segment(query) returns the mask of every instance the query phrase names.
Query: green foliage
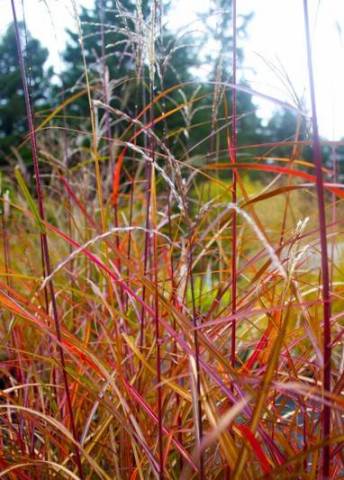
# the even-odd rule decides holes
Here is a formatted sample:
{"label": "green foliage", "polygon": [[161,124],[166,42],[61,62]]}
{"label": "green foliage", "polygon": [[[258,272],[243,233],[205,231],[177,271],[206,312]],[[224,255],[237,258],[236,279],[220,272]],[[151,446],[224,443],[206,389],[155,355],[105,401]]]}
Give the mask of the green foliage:
{"label": "green foliage", "polygon": [[[94,7],[90,9],[82,8],[80,19],[83,37],[83,50],[88,69],[88,75],[91,84],[99,87],[95,95],[104,100],[105,87],[107,91],[109,103],[112,107],[124,109],[128,114],[133,115],[142,107],[142,95],[150,96],[145,86],[149,81],[150,70],[155,69],[158,89],[167,88],[180,81],[190,79],[189,68],[196,65],[196,57],[187,46],[189,41],[184,39],[180,49],[177,43],[177,38],[162,25],[160,34],[153,25],[154,20],[152,10],[153,2],[146,0],[142,2],[107,0],[109,1],[96,0]],[[63,85],[65,89],[73,91],[79,88],[85,88],[85,78],[78,32],[68,31],[69,39],[63,56],[66,64],[66,68],[62,76]],[[88,115],[86,99],[79,101],[73,105],[74,110],[82,115]],[[152,43],[154,36],[154,47]]]}
{"label": "green foliage", "polygon": [[[16,145],[23,137],[27,131],[27,127],[23,91],[18,63],[18,59],[14,27],[12,23],[0,41],[0,147],[1,163],[3,163],[4,159],[10,152],[10,147]],[[30,93],[32,104],[36,111],[45,107],[50,96],[50,81],[52,74],[52,69],[45,70],[44,65],[48,56],[48,50],[42,47],[39,41],[31,37],[30,33],[26,31],[22,22],[19,26],[20,33],[23,38],[23,45],[25,45],[25,57],[28,70],[27,73],[30,83]]]}
{"label": "green foliage", "polygon": [[[201,153],[213,151],[216,159],[221,151],[227,151],[227,130],[223,128],[226,123],[231,128],[230,121],[232,113],[231,98],[232,89],[229,85],[232,81],[233,40],[232,35],[232,1],[220,0],[210,2],[209,10],[200,16],[206,31],[203,43],[203,48],[211,53],[206,54],[203,62],[203,66],[211,67],[208,79],[211,83],[207,85],[205,89],[207,93],[203,102],[203,107],[195,118],[195,123],[200,123],[202,127],[197,132],[200,139],[208,136],[219,130],[220,132],[212,137],[208,144],[203,144],[199,151]],[[248,93],[237,91],[238,130],[238,142],[242,145],[257,144],[261,138],[262,126],[256,112],[257,109]],[[240,17],[237,28],[237,35],[243,38],[246,34],[246,29],[252,15]],[[240,68],[244,53],[241,48],[237,48],[237,63]],[[244,84],[244,80],[240,77],[238,83]],[[210,43],[211,48],[207,48]],[[223,107],[227,103],[227,108]]]}

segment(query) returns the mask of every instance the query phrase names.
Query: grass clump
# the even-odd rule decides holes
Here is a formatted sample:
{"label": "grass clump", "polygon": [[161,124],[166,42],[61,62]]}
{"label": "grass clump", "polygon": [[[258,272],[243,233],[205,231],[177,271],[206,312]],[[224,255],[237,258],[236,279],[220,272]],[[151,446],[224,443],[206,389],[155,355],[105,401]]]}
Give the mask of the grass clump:
{"label": "grass clump", "polygon": [[[342,441],[343,379],[342,315],[343,301],[341,221],[343,191],[330,170],[321,164],[320,140],[314,122],[312,138],[300,138],[297,121],[294,140],[258,144],[241,144],[241,117],[236,108],[240,89],[253,93],[236,83],[236,23],[233,27],[234,53],[231,82],[197,86],[193,80],[164,87],[161,59],[157,53],[162,30],[160,2],[153,2],[148,17],[140,1],[136,4],[139,31],[132,33],[133,13],[117,4],[125,27],[116,32],[136,60],[134,81],[141,99],[133,111],[117,103],[126,81],[133,88],[133,79],[113,84],[103,57],[96,80],[94,65],[88,72],[87,57],[83,51],[83,83],[78,93],[70,93],[40,124],[34,125],[20,35],[17,40],[30,134],[21,147],[31,144],[34,178],[23,167],[7,176],[1,192],[2,243],[0,268],[1,340],[0,465],[3,478],[143,479],[154,478],[179,479],[340,478],[343,473]],[[83,103],[75,105],[75,111],[89,108],[89,121],[77,129],[70,110],[82,96]],[[200,138],[191,134],[199,128],[198,111],[204,111],[208,134]],[[316,168],[306,153],[312,140]],[[100,24],[104,53],[106,45],[106,24]],[[304,118],[300,107],[287,106]],[[49,174],[41,175],[42,163]]]}

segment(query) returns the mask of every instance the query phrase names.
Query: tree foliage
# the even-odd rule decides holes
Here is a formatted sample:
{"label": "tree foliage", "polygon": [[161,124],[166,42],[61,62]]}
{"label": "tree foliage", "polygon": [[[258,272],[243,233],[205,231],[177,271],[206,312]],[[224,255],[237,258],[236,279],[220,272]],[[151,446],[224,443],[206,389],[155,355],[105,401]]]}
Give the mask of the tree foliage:
{"label": "tree foliage", "polygon": [[[11,24],[3,37],[0,41],[0,148],[1,156],[3,157],[9,154],[11,145],[15,146],[27,131],[27,127],[25,109],[25,104],[19,68],[14,26]],[[25,56],[28,69],[27,73],[30,83],[30,94],[32,103],[35,109],[38,110],[44,107],[50,99],[50,81],[52,74],[52,69],[45,70],[44,66],[48,56],[48,50],[42,47],[39,41],[33,38],[26,30],[23,23],[19,23],[19,29],[20,33],[23,37],[23,45],[25,45]]]}
{"label": "tree foliage", "polygon": [[[54,86],[54,96],[50,84],[52,71],[44,68],[49,52],[26,31],[24,25],[20,23],[33,107],[36,112],[43,107],[61,102],[75,91],[84,90],[85,94],[64,109],[70,126],[86,127],[90,120],[89,104],[86,92],[85,62],[93,99],[101,102],[99,121],[100,128],[105,128],[105,115],[109,119],[107,132],[103,131],[105,137],[118,137],[127,127],[126,122],[116,116],[115,111],[120,111],[132,119],[150,101],[152,79],[154,78],[154,95],[173,86],[177,86],[155,107],[155,116],[183,105],[176,113],[155,127],[157,133],[164,138],[164,131],[177,132],[169,143],[174,152],[180,154],[192,147],[193,154],[205,155],[209,153],[218,157],[220,152],[226,152],[226,128],[231,128],[231,88],[232,72],[231,67],[233,55],[231,1],[213,0],[207,13],[200,18],[203,25],[203,40],[195,39],[191,33],[170,31],[165,23],[170,3],[162,2],[164,10],[153,8],[161,2],[156,3],[151,0],[96,0],[92,9],[82,8],[79,20],[82,34],[82,43],[78,30],[68,31],[68,41],[63,54],[65,65],[62,75],[63,97],[59,86]],[[9,154],[10,146],[16,145],[26,132],[25,107],[18,65],[14,28],[10,26],[0,43],[0,147],[3,157]],[[248,145],[290,137],[295,131],[295,119],[291,118],[289,112],[277,114],[269,123],[265,133],[256,112],[256,107],[248,93],[238,92],[238,122],[239,144]],[[238,17],[238,39],[244,37],[250,16]],[[207,79],[195,80],[195,75],[202,63],[208,67],[209,75]],[[243,51],[238,49],[238,74],[241,83],[245,82],[240,70],[244,56]],[[106,105],[112,109],[112,113],[105,114]],[[209,48],[210,40],[215,43]]]}

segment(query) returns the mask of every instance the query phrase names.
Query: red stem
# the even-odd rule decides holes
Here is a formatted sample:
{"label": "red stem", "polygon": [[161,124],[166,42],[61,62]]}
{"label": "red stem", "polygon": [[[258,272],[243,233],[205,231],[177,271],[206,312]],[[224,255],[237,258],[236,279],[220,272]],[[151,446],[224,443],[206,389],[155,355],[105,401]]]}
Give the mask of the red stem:
{"label": "red stem", "polygon": [[192,318],[194,330],[194,348],[196,372],[196,382],[197,404],[197,412],[198,448],[200,452],[199,473],[200,480],[205,480],[204,463],[204,455],[203,451],[200,447],[203,437],[202,409],[201,394],[200,360],[200,353],[198,331],[198,317],[196,307],[194,283],[192,267],[193,263],[193,239],[191,233],[189,244],[189,252],[188,271],[191,290],[192,308]]}
{"label": "red stem", "polygon": [[[149,178],[147,197],[147,223],[151,225],[154,229],[152,251],[153,255],[154,285],[154,319],[155,329],[156,351],[157,394],[158,440],[159,466],[159,479],[163,480],[164,476],[164,463],[163,440],[163,419],[162,396],[161,373],[161,342],[160,331],[159,308],[158,275],[158,241],[156,231],[156,226],[155,211],[156,207],[155,202],[157,197],[154,197],[154,202],[152,205],[152,187],[156,188],[152,184],[152,175],[154,173],[155,154],[156,144],[154,135],[150,135],[151,162],[147,167]],[[154,128],[154,108],[153,103],[155,87],[154,89],[154,78],[150,86],[150,99],[151,103],[150,114],[150,120],[152,132]],[[158,10],[158,1],[154,0],[153,7],[155,15]],[[147,247],[146,255],[149,256],[149,243],[146,243]],[[147,230],[146,240],[149,240],[149,234]],[[149,220],[151,214],[151,222]]]}
{"label": "red stem", "polygon": [[[237,162],[237,156],[236,152],[237,142],[237,92],[236,88],[237,76],[237,45],[236,0],[233,0],[232,7],[233,37],[232,81],[234,86],[232,90],[232,124],[231,147],[231,160],[235,165]],[[232,303],[231,307],[233,316],[231,334],[231,363],[233,367],[235,366],[236,356],[236,321],[235,316],[237,308],[237,225],[237,214],[235,210],[233,210],[232,229],[232,260],[231,264],[232,276],[232,286],[231,291]],[[237,199],[237,170],[233,168],[232,199],[232,203],[236,205]]]}
{"label": "red stem", "polygon": [[[38,151],[32,111],[28,87],[23,56],[14,0],[11,0],[16,39],[18,54],[18,58],[24,94],[27,118],[28,126],[30,134],[30,138],[34,170],[37,199],[40,218],[44,223],[45,215],[43,197],[43,193],[41,185],[38,157]],[[77,441],[77,437],[72,406],[70,393],[67,375],[65,367],[65,362],[64,353],[61,345],[62,339],[60,321],[58,313],[53,283],[51,279],[48,284],[48,289],[50,294],[52,306],[53,317],[55,325],[56,335],[59,342],[57,349],[59,353],[66,396],[68,412],[70,417],[71,428],[74,439]],[[50,259],[46,231],[40,233],[42,257],[44,268],[44,272],[48,277],[51,272]],[[75,448],[76,461],[80,478],[84,479],[82,469],[79,448]]]}
{"label": "red stem", "polygon": [[[177,307],[178,302],[177,301],[175,274],[173,258],[173,249],[170,256],[170,265],[171,287],[171,304]],[[178,440],[181,445],[183,445],[182,420],[181,415],[179,411],[180,403],[180,397],[177,391],[176,394],[176,408],[178,412],[177,426],[178,424]],[[168,199],[168,220],[169,236],[171,240],[173,239],[172,222],[171,200],[171,196],[169,194]],[[174,346],[173,350],[174,356],[177,362],[178,352],[178,342],[174,338]],[[183,470],[183,457],[181,454],[179,457],[179,475]],[[177,326],[176,318],[174,318],[173,323],[173,328],[176,332]],[[183,380],[179,378],[178,383],[183,387]]]}
{"label": "red stem", "polygon": [[[144,256],[143,267],[144,271],[143,273],[145,277],[148,272],[148,264],[150,252],[150,237],[149,233],[150,225],[150,218],[149,211],[150,213],[151,192],[150,188],[151,174],[151,164],[146,162],[145,167],[146,189],[146,212],[145,210],[146,219],[145,228],[146,228],[144,248]],[[141,350],[144,347],[145,335],[144,336],[145,324],[145,310],[143,307],[141,311],[140,324],[140,333],[139,346]],[[143,83],[142,98],[143,102],[143,106],[145,107],[146,99],[145,88]],[[144,283],[142,291],[142,296],[143,302],[145,302],[146,294],[146,287]],[[144,137],[144,147],[146,150],[147,144],[147,140],[145,135]],[[144,126],[148,123],[146,118],[146,114],[144,114]],[[153,129],[153,123],[148,127]],[[134,138],[136,138],[137,132]]]}
{"label": "red stem", "polygon": [[[105,105],[109,105],[108,75],[108,69],[106,61],[105,42],[104,24],[105,20],[105,9],[104,0],[102,0],[100,6],[100,17],[101,23],[100,27],[101,41],[102,70],[103,80],[103,96]],[[105,109],[104,113],[105,119],[105,126],[107,138],[108,146],[108,152],[110,164],[111,168],[113,168],[114,160],[113,156],[112,143],[112,136],[110,118],[110,113],[108,109]]]}
{"label": "red stem", "polygon": [[162,414],[163,416],[162,407],[162,397],[161,374],[161,340],[160,333],[159,310],[158,278],[158,254],[157,235],[155,231],[153,239],[153,251],[154,273],[154,297],[155,295],[154,314],[155,331],[156,341],[156,363],[157,377],[158,417],[158,436],[159,458],[159,478],[162,480],[164,477],[164,468],[163,445],[163,433]]}
{"label": "red stem", "polygon": [[[308,4],[307,0],[304,0],[304,14],[307,52],[308,69],[312,114],[312,118],[313,136],[312,140],[313,150],[313,155],[316,171],[316,185],[318,204],[319,227],[320,231],[321,257],[322,281],[323,313],[324,322],[323,343],[324,368],[323,379],[323,384],[324,392],[331,392],[331,330],[330,321],[331,313],[329,272],[327,242],[324,191],[322,167],[322,160],[320,140],[318,128],[316,104],[314,78],[310,34]],[[322,469],[322,479],[328,479],[330,475],[330,447],[328,443],[330,438],[331,428],[331,406],[329,402],[326,402],[323,407],[322,426],[323,441],[327,443],[323,446]]]}
{"label": "red stem", "polygon": [[[337,158],[336,147],[332,145],[331,149],[332,165],[332,178],[333,184],[337,184]],[[335,258],[335,250],[336,242],[334,237],[332,244],[331,261],[331,289],[334,281],[334,276],[335,266],[334,262]],[[332,224],[336,225],[337,221],[336,196],[334,192],[332,192]]]}
{"label": "red stem", "polygon": [[[134,197],[135,181],[132,177],[131,184],[130,196],[129,217],[129,226],[133,226],[133,219]],[[127,256],[128,263],[127,272],[127,280],[129,286],[131,282],[131,271],[129,263],[130,263],[131,258],[131,254],[132,236],[130,230],[128,234]],[[125,311],[127,311],[129,303],[129,298],[130,297],[126,296],[125,305]]]}

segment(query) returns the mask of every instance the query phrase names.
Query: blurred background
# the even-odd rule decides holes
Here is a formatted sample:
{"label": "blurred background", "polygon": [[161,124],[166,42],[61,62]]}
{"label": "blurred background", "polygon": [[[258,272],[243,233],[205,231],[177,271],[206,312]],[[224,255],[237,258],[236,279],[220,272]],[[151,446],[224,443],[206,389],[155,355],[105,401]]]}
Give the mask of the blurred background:
{"label": "blurred background", "polygon": [[[243,0],[238,3],[238,14],[246,18],[239,44],[243,54],[240,69],[241,78],[247,82],[253,89],[286,101],[295,101],[294,94],[304,99],[307,86],[303,13],[301,0]],[[344,107],[344,95],[342,87],[344,80],[344,50],[343,45],[344,5],[341,0],[311,0],[309,4],[311,15],[311,19],[318,100],[320,132],[323,136],[331,140],[338,140],[344,136],[344,123],[341,118]],[[68,43],[71,39],[68,30],[76,32],[75,8],[81,13],[83,7],[89,9],[90,17],[96,20],[99,15],[99,5],[95,5],[94,0],[81,0],[74,5],[71,0],[29,0],[18,3],[18,14],[25,23],[28,31],[49,52],[43,67],[53,67],[55,75],[59,78],[67,66],[63,58]],[[222,11],[231,9],[231,1],[201,0],[173,0],[165,3],[167,12],[164,22],[175,36],[189,32],[197,52],[197,62],[203,63],[192,70],[194,75],[204,79],[210,78],[213,63],[218,53],[219,43],[209,38],[209,26],[220,33],[223,16]],[[0,34],[3,39],[12,20],[11,0],[1,0]],[[258,114],[266,123],[275,112],[275,104],[254,96],[254,103],[258,108]],[[231,45],[229,41],[223,46],[227,54],[231,51]],[[115,8],[116,2],[105,2],[108,9]],[[134,8],[134,2],[126,1],[124,5]],[[230,26],[227,21],[226,36],[230,36]],[[0,75],[5,74],[3,65]],[[201,43],[202,49],[197,48]]]}

